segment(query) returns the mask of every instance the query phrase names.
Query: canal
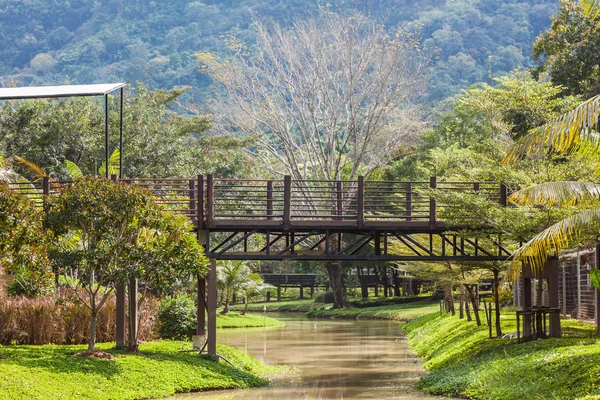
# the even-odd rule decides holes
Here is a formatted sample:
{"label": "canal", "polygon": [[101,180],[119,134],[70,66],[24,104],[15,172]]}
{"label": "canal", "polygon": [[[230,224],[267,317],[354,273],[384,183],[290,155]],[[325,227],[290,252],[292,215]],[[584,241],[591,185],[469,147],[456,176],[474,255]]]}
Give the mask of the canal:
{"label": "canal", "polygon": [[275,316],[287,322],[285,327],[219,330],[218,342],[242,349],[265,363],[286,365],[297,368],[296,374],[278,379],[269,388],[178,395],[178,399],[226,400],[257,399],[261,400],[274,399],[430,399],[439,398],[425,395],[413,386],[423,373],[422,363],[411,351],[399,323],[384,321],[311,320],[287,314]]}

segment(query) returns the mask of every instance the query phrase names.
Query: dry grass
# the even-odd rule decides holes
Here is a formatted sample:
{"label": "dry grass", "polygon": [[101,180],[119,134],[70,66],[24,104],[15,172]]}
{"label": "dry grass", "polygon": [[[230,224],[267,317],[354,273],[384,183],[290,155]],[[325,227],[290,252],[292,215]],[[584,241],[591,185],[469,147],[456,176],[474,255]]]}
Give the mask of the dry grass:
{"label": "dry grass", "polygon": [[[22,344],[78,344],[87,343],[90,318],[89,311],[84,304],[66,293],[60,297],[46,296],[32,298],[22,297],[0,297],[0,344],[6,345],[11,343]],[[99,313],[97,323],[97,342],[103,342],[115,341],[115,317],[116,301],[113,296],[106,303]],[[148,298],[145,303],[140,322],[140,341],[147,341],[155,338],[154,329],[155,320],[154,313],[157,303],[156,299]]]}

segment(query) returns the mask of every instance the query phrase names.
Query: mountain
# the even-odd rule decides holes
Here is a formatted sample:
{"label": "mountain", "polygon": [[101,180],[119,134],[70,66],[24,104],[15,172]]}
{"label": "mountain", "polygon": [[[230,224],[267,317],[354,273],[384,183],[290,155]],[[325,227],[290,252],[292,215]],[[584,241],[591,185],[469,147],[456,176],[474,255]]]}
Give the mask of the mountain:
{"label": "mountain", "polygon": [[[128,0],[0,0],[0,82],[3,86],[57,83],[93,83],[115,81],[135,82],[142,79],[149,87],[169,88],[178,85],[192,85],[191,96],[200,101],[211,78],[199,72],[194,53],[202,50],[219,51],[226,37],[233,35],[251,45],[253,41],[252,15],[286,24],[292,23],[295,18],[305,18],[317,12],[322,5],[316,0],[208,0],[202,1],[178,0],[162,1]],[[420,31],[424,45],[435,53],[430,81],[430,100],[438,101],[473,83],[488,80],[491,72],[495,77],[516,68],[531,66],[530,49],[535,37],[550,26],[550,17],[559,8],[556,0],[359,0],[353,1],[331,0],[326,7],[344,12],[359,11],[385,24],[392,29],[399,27]]]}

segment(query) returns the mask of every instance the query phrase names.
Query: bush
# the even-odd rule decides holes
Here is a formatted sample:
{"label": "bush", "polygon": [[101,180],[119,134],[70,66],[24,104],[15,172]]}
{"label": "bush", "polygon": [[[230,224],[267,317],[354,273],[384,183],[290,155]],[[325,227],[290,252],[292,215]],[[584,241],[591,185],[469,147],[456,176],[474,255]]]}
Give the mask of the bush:
{"label": "bush", "polygon": [[196,333],[197,310],[193,299],[189,296],[185,294],[181,294],[173,297],[168,297],[162,300],[159,305],[158,318],[158,332],[161,338],[166,339],[174,339],[178,340],[185,339],[189,339]]}
{"label": "bush", "polygon": [[315,297],[314,302],[317,303],[333,303],[334,301],[333,291],[326,291],[324,292],[319,292]]}

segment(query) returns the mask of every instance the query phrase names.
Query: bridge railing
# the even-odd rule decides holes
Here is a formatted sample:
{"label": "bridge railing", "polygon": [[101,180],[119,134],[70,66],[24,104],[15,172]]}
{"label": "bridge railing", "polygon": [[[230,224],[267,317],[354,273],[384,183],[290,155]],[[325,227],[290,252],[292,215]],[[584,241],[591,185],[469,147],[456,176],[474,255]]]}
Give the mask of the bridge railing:
{"label": "bridge railing", "polygon": [[[439,209],[455,207],[455,205],[438,203],[436,199],[422,193],[430,188],[452,192],[476,192],[505,206],[507,202],[507,190],[505,185],[493,182],[438,182],[434,176],[428,181],[403,182],[399,181],[367,181],[362,177],[352,181],[293,180],[289,175],[282,180],[217,179],[212,175],[201,175],[194,179],[172,178],[142,178],[122,179],[122,182],[147,188],[155,195],[159,204],[174,212],[185,215],[202,228],[211,228],[220,223],[239,221],[250,224],[255,223],[281,225],[285,230],[292,225],[308,221],[363,227],[376,222],[392,222],[399,221],[436,223]],[[61,186],[68,185],[69,181],[55,181],[45,178],[39,182],[11,183],[10,187],[42,205],[44,195],[56,193]]]}

